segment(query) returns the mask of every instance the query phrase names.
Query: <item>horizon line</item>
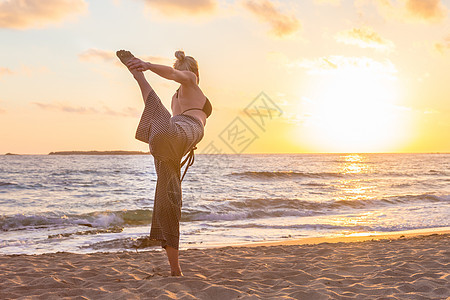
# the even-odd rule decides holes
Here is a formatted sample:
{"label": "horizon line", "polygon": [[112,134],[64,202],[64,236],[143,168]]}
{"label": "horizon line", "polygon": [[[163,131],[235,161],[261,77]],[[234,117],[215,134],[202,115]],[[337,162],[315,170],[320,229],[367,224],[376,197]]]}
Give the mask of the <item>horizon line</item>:
{"label": "horizon line", "polygon": [[[242,153],[203,153],[199,152],[195,154],[204,155],[253,155],[286,154],[324,154],[322,155],[331,154],[370,154],[450,154],[450,152],[430,151],[425,152],[264,152]],[[62,155],[57,153],[68,153],[72,152],[77,153],[90,153],[94,152],[103,153],[116,152],[120,152],[125,153],[121,155],[128,155],[127,153],[135,153],[135,155],[147,155],[151,154],[150,151],[130,150],[69,150],[65,151],[52,151],[48,153],[16,153],[8,152],[1,154],[3,156],[10,155]],[[112,155],[119,155],[121,154],[109,154]]]}

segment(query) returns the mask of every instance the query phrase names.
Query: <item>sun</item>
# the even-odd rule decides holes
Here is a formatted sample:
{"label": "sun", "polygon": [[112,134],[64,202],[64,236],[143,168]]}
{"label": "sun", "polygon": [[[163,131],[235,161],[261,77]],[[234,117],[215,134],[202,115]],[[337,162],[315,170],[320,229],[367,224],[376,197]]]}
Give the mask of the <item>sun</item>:
{"label": "sun", "polygon": [[309,115],[306,122],[314,146],[318,151],[335,152],[375,152],[392,151],[397,143],[402,130],[402,117],[395,103],[398,96],[398,88],[395,77],[383,76],[369,68],[359,67],[337,70],[331,74],[322,75],[314,89],[313,95],[301,109],[308,109]]}

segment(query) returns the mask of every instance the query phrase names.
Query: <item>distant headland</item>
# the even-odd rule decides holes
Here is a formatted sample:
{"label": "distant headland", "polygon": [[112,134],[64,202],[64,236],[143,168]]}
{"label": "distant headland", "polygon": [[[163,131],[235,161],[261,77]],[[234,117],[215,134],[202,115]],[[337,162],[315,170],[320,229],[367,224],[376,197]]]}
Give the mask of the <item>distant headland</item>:
{"label": "distant headland", "polygon": [[115,151],[63,151],[51,152],[47,155],[147,155],[151,153],[149,152],[135,151],[127,151],[117,150]]}

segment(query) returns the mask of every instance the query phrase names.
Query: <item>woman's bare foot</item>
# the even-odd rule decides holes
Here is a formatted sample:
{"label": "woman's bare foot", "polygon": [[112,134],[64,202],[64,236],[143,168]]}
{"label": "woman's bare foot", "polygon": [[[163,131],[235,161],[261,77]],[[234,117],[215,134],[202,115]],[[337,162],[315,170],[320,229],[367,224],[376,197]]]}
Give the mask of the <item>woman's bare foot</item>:
{"label": "woman's bare foot", "polygon": [[[116,52],[116,54],[120,61],[126,66],[129,61],[134,58],[134,56],[130,51],[124,50],[120,50]],[[139,71],[138,71],[135,69],[129,69],[128,67],[129,70],[136,79],[143,76],[143,72]]]}
{"label": "woman's bare foot", "polygon": [[120,50],[116,52],[116,54],[122,63],[126,65],[127,62],[133,58],[134,58],[134,56],[130,51],[124,50]]}
{"label": "woman's bare foot", "polygon": [[175,272],[173,271],[171,272],[171,276],[184,276],[182,272],[181,273],[181,269],[179,272]]}

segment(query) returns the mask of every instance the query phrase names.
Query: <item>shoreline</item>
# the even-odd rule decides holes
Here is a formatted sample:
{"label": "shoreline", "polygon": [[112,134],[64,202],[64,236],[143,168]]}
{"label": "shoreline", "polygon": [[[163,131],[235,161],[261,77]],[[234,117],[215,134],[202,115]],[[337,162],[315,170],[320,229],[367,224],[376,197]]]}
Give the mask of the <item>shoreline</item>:
{"label": "shoreline", "polygon": [[[376,241],[404,239],[406,238],[423,237],[434,235],[450,235],[450,227],[440,227],[438,228],[429,228],[390,232],[385,233],[375,232],[367,232],[355,233],[343,236],[319,237],[312,237],[256,242],[248,242],[232,244],[216,244],[188,246],[184,247],[181,243],[180,250],[181,251],[220,249],[231,248],[248,248],[261,247],[284,246],[318,245],[325,244],[348,243],[354,243],[370,241]],[[27,254],[22,253],[4,254],[0,253],[0,257],[13,256],[35,256],[48,255],[60,253],[64,253],[78,255],[109,254],[122,253],[143,253],[147,252],[152,253],[162,252],[161,247],[156,245],[145,248],[124,249],[112,251],[75,252],[69,251],[62,251]]]}
{"label": "shoreline", "polygon": [[[347,236],[325,237],[310,237],[288,240],[271,241],[248,243],[233,245],[230,247],[249,247],[268,246],[291,245],[315,245],[323,243],[347,243],[356,242],[373,241],[387,239],[396,239],[410,237],[424,236],[436,234],[450,234],[450,227],[441,227],[437,228],[431,228],[397,231],[385,233],[373,232],[366,232],[350,234]],[[213,246],[210,248],[215,248],[228,247],[219,245],[217,246]]]}
{"label": "shoreline", "polygon": [[[450,234],[450,227],[438,227],[436,228],[427,228],[402,231],[384,232],[358,232],[345,235],[295,238],[290,239],[286,238],[277,240],[260,241],[250,242],[243,242],[216,244],[196,244],[180,243],[180,251],[217,249],[228,248],[257,247],[304,245],[317,245],[325,243],[331,244],[340,243],[351,243],[368,241],[389,240],[421,236],[440,234]],[[9,256],[19,256],[24,255],[35,256],[59,253],[64,253],[86,255],[101,253],[108,253],[147,252],[161,252],[161,248],[157,243],[153,243],[145,247],[141,247],[104,249],[88,249],[84,251],[70,250],[54,251],[35,253],[0,253],[0,257]],[[145,237],[141,237],[136,240],[145,240]]]}

